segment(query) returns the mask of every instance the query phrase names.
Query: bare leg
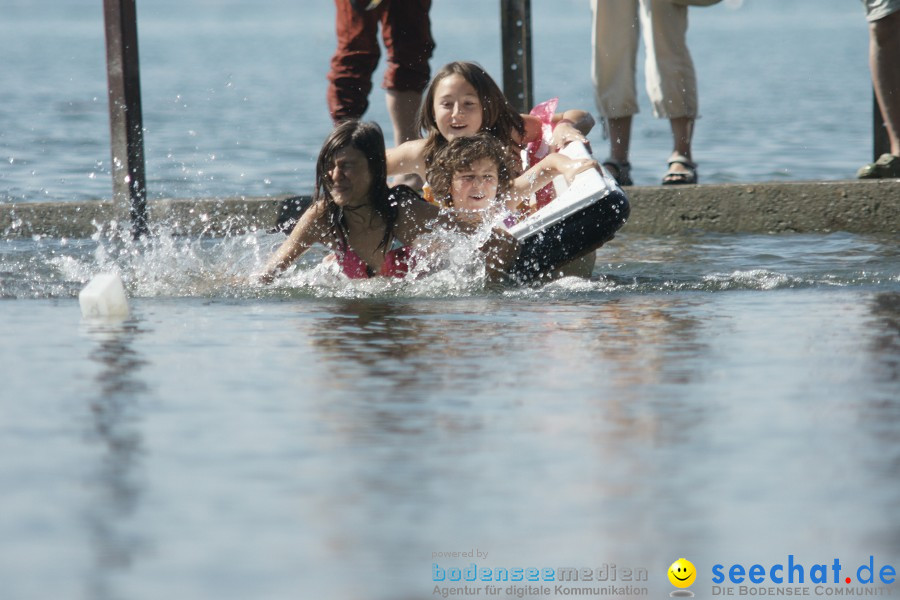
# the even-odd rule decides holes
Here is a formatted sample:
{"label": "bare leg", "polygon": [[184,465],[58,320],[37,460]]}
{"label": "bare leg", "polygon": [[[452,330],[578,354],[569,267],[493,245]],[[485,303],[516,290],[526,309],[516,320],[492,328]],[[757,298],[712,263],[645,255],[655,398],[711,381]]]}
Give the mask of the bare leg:
{"label": "bare leg", "polygon": [[606,119],[610,141],[610,158],[619,163],[623,164],[628,162],[632,121],[632,116],[613,118]]}
{"label": "bare leg", "polygon": [[[694,160],[691,156],[691,140],[694,136],[694,119],[690,117],[678,117],[669,120],[672,126],[672,140],[675,147],[672,151],[673,154],[680,154],[690,160]],[[683,165],[674,165],[676,172],[678,167]]]}
{"label": "bare leg", "polygon": [[[679,154],[692,161],[691,146],[692,137],[694,126],[694,119],[690,117],[679,117],[670,119],[671,128],[673,135],[673,140],[674,146],[673,155]],[[671,173],[689,173],[688,168],[680,163],[675,163],[670,166]]]}
{"label": "bare leg", "polygon": [[611,174],[621,186],[634,185],[630,175],[629,153],[632,116],[616,118],[606,118],[606,124],[610,140],[610,153],[609,158],[604,164]]}
{"label": "bare leg", "polygon": [[890,153],[900,157],[900,67],[900,10],[877,21],[870,23],[870,66],[872,74],[874,91],[883,116],[890,143]]}
{"label": "bare leg", "polygon": [[670,122],[673,135],[674,147],[674,152],[683,155],[691,160],[691,144],[694,125],[694,119],[690,117],[671,118]]}
{"label": "bare leg", "polygon": [[402,91],[386,90],[386,105],[393,125],[395,146],[413,139],[418,139],[420,135],[415,126],[415,122],[422,96],[421,92],[411,91]]}

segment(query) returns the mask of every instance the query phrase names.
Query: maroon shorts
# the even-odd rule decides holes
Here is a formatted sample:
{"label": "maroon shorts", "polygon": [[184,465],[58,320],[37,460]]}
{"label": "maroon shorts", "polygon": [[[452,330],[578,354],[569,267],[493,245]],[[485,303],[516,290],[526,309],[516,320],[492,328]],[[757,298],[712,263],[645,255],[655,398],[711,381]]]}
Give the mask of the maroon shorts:
{"label": "maroon shorts", "polygon": [[429,61],[435,46],[431,36],[429,13],[432,0],[384,0],[378,7],[368,11],[358,11],[351,6],[350,0],[335,0],[337,13],[336,18],[337,50],[332,58],[327,96],[330,113],[335,122],[349,118],[360,118],[368,107],[368,96],[372,88],[371,77],[377,66],[381,54],[377,37],[379,24],[388,57],[388,63],[383,82],[384,89],[396,91],[423,91],[430,79]]}

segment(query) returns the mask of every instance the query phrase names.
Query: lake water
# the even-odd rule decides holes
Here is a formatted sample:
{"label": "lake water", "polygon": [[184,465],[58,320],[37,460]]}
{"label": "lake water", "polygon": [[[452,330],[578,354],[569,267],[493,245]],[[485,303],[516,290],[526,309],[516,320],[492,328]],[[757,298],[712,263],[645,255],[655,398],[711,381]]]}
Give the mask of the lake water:
{"label": "lake water", "polygon": [[[291,0],[157,0],[137,3],[149,197],[253,196],[310,192],[317,149],[331,127],[325,104],[326,73],[334,44],[332,3]],[[853,0],[730,0],[718,6],[691,10],[689,40],[698,71],[702,119],[697,123],[695,150],[703,182],[840,179],[854,177],[856,169],[872,157],[871,86],[867,60],[868,36],[862,5]],[[110,198],[108,115],[102,6],[100,0],[5,0],[0,32],[0,55],[5,65],[0,82],[0,202]],[[590,77],[590,9],[587,0],[536,0],[533,4],[535,98],[560,97],[561,107],[579,107],[595,112]],[[433,69],[451,60],[476,60],[500,81],[499,3],[482,0],[435,1],[432,14],[437,45]],[[643,112],[634,120],[633,161],[636,184],[657,184],[672,144],[667,121],[652,118],[643,89],[641,69],[638,86]],[[378,69],[368,117],[389,128]],[[599,156],[606,148],[599,125],[590,137]]]}
{"label": "lake water", "polygon": [[[433,569],[556,567],[647,569],[650,579],[624,597],[661,597],[669,591],[665,569],[679,555],[691,559],[701,573],[693,589],[708,598],[714,564],[786,562],[788,554],[805,563],[900,564],[900,478],[900,263],[895,236],[827,235],[645,237],[623,233],[603,250],[592,280],[565,280],[541,287],[487,291],[466,278],[343,283],[316,270],[317,252],[273,287],[235,286],[230,277],[253,268],[280,236],[267,234],[202,241],[162,237],[135,252],[97,240],[10,240],[0,243],[3,391],[0,412],[0,572],[5,598],[335,598],[434,598]],[[82,320],[75,295],[91,274],[100,270],[120,271],[131,296],[132,316],[123,321]],[[476,549],[487,557],[442,558],[433,553]],[[565,597],[553,592],[498,597]]]}
{"label": "lake water", "polygon": [[[860,565],[900,567],[900,256],[896,235],[636,235],[626,227],[601,251],[592,277],[523,288],[487,289],[465,268],[415,281],[344,281],[323,269],[316,249],[270,288],[235,282],[256,269],[284,236],[262,232],[203,240],[161,234],[137,246],[98,235],[90,239],[0,238],[0,593],[4,599],[397,600],[435,598],[466,584],[464,569],[588,568],[604,582],[552,583],[499,583],[498,595],[483,589],[467,598],[564,598],[597,585],[617,587],[588,597],[664,598],[673,590],[665,571],[681,555],[697,566],[696,597],[724,596],[714,588],[714,565],[788,565],[841,564],[855,583]],[[155,0],[139,7],[150,196],[260,195],[309,190],[314,155],[329,126],[324,106],[324,73],[332,47],[330,3]],[[846,178],[871,154],[865,18],[856,0],[748,0],[692,12],[691,39],[700,73],[703,110],[696,141],[704,181]],[[79,200],[109,196],[108,143],[100,2],[7,1],[0,30],[1,201]],[[537,96],[561,95],[563,105],[590,107],[588,2],[535,0]],[[435,2],[436,63],[470,57],[499,72],[498,13],[493,2],[447,0]],[[76,294],[100,271],[119,272],[125,283],[133,313],[125,320],[82,320]],[[668,150],[667,125],[644,112],[634,125],[637,183],[655,183]],[[798,587],[819,598],[852,588],[841,581],[819,587],[805,583],[749,586],[757,599]],[[388,124],[376,90],[371,117]],[[898,583],[860,587],[896,596]]]}

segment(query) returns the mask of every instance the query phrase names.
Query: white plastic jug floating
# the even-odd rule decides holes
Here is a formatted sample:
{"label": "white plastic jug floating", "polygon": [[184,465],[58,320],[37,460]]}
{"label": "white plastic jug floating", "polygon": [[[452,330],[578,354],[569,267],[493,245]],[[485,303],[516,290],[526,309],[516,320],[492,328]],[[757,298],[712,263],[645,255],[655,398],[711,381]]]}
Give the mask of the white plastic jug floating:
{"label": "white plastic jug floating", "polygon": [[125,317],[129,315],[129,306],[121,278],[116,273],[102,273],[93,277],[90,281],[79,293],[79,302],[83,318],[104,317]]}

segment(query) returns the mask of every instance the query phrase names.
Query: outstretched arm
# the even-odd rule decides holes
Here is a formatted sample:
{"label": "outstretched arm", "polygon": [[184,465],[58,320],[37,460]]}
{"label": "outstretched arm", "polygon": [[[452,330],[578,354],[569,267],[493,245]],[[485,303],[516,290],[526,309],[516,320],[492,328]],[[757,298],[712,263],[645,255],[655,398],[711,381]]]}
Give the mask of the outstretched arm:
{"label": "outstretched arm", "polygon": [[512,197],[507,206],[512,209],[511,203],[518,207],[527,202],[530,196],[551,182],[558,175],[564,176],[568,182],[572,181],[577,174],[590,169],[600,169],[597,161],[590,159],[573,159],[558,153],[551,153],[513,181],[513,192]]}
{"label": "outstretched arm", "polygon": [[424,158],[425,140],[421,139],[406,141],[397,147],[386,149],[387,171],[388,176],[402,175],[416,173],[424,179],[425,175],[425,162]]}
{"label": "outstretched arm", "polygon": [[517,239],[505,230],[494,228],[489,238],[479,249],[485,258],[487,281],[493,283],[503,282],[510,279],[510,274],[521,249]]}
{"label": "outstretched arm", "polygon": [[571,142],[578,141],[588,145],[587,135],[593,128],[595,121],[591,114],[585,111],[577,109],[571,109],[561,113],[554,114],[553,123],[554,127],[552,139],[554,147],[561,149]]}
{"label": "outstretched arm", "polygon": [[312,206],[301,217],[293,229],[287,240],[285,240],[268,261],[264,270],[258,277],[259,281],[266,284],[271,283],[278,274],[289,266],[314,243],[320,240],[322,229],[321,221],[324,215],[324,206],[321,202]]}
{"label": "outstretched arm", "polygon": [[[561,149],[571,142],[579,141],[589,146],[587,135],[592,129],[595,124],[595,120],[589,112],[578,109],[572,109],[559,113],[555,113],[552,118],[553,131],[551,141],[555,149]],[[541,139],[542,133],[542,124],[541,119],[533,115],[522,115],[525,125],[525,133],[520,143],[526,143]]]}

